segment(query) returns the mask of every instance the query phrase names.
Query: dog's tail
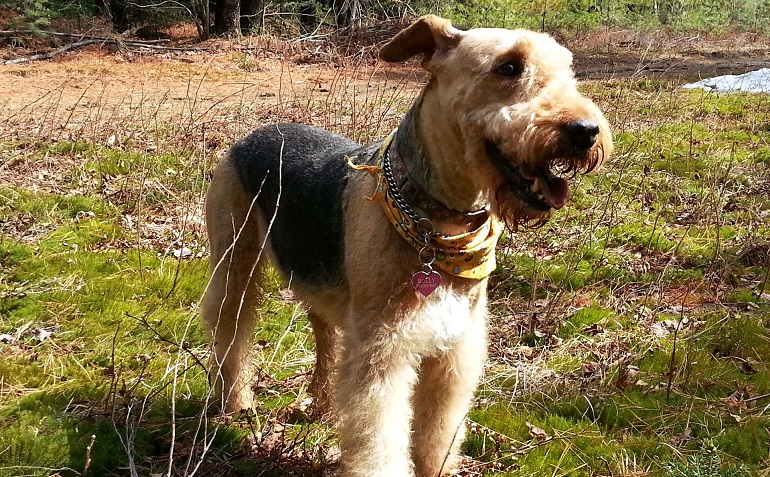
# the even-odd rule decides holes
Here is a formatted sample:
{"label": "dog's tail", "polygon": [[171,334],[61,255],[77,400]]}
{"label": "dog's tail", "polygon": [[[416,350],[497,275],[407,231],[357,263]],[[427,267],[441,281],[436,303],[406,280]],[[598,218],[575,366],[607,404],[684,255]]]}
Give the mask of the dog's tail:
{"label": "dog's tail", "polygon": [[258,285],[264,246],[264,234],[260,233],[260,220],[255,197],[244,189],[229,158],[225,157],[216,169],[206,198],[206,224],[210,245],[210,265],[211,277],[201,303],[201,315],[203,323],[213,343],[209,380],[212,385],[212,400],[219,404],[223,412],[233,412],[249,408],[252,402],[250,366],[246,365],[249,358],[250,343],[256,319],[254,307],[260,294]]}

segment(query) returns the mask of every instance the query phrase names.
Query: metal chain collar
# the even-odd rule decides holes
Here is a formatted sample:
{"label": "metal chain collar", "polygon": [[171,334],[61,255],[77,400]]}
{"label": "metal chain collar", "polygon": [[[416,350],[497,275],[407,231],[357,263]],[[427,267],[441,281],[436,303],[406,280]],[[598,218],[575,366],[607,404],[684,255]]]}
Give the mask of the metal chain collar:
{"label": "metal chain collar", "polygon": [[[430,219],[426,217],[420,217],[401,194],[392,171],[390,160],[390,151],[388,150],[383,157],[382,166],[383,174],[388,188],[389,194],[397,204],[400,210],[404,213],[415,223],[426,246],[432,249],[430,245],[430,239],[437,234],[434,226]],[[426,225],[430,228],[428,229],[424,226]]]}

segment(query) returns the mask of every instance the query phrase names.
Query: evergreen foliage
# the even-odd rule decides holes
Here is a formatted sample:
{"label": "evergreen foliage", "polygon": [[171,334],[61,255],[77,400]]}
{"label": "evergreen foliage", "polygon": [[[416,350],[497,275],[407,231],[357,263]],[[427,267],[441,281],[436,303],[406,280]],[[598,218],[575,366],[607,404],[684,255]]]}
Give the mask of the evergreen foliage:
{"label": "evergreen foliage", "polygon": [[[622,2],[614,0],[457,0],[446,2],[434,0],[394,1],[360,1],[308,0],[284,1],[234,0],[241,18],[241,33],[248,34],[262,27],[261,21],[266,16],[285,22],[302,25],[304,31],[312,31],[319,23],[331,26],[364,26],[383,20],[434,13],[452,18],[456,24],[468,27],[480,26],[521,27],[551,32],[575,33],[590,31],[603,26],[647,30],[668,29],[679,32],[716,33],[739,31],[766,33],[770,31],[770,0],[626,0]],[[216,0],[209,2],[202,0],[183,0],[159,3],[151,0],[2,0],[0,2],[21,12],[25,29],[40,31],[45,29],[52,19],[60,16],[89,15],[102,12],[110,16],[118,31],[135,26],[162,26],[181,21],[197,20],[202,38],[206,36],[214,23],[217,3],[232,5],[233,0]]]}

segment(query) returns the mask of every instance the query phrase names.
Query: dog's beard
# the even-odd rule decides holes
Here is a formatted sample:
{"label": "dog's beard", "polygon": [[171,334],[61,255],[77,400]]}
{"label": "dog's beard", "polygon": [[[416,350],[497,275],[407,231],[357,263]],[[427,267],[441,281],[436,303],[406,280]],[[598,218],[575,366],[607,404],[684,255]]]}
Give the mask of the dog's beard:
{"label": "dog's beard", "polygon": [[510,231],[517,231],[520,227],[527,228],[538,228],[545,224],[549,219],[551,215],[551,210],[543,211],[529,207],[522,202],[511,188],[509,184],[505,183],[495,191],[496,215]]}
{"label": "dog's beard", "polygon": [[603,161],[605,153],[601,141],[586,151],[577,151],[573,149],[551,151],[554,155],[542,165],[535,168],[530,167],[525,171],[513,160],[505,155],[491,142],[487,140],[486,147],[487,154],[503,176],[503,183],[494,191],[495,199],[495,215],[513,232],[521,227],[530,228],[539,228],[548,221],[554,208],[561,208],[567,200],[569,193],[568,181],[580,173],[588,173],[594,169]]}

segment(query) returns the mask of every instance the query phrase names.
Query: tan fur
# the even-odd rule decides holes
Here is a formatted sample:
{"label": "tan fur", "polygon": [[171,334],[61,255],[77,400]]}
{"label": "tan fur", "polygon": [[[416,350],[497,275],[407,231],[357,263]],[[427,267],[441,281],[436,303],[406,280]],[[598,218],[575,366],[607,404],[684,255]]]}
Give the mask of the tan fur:
{"label": "tan fur", "polygon": [[[317,366],[311,386],[320,414],[338,418],[344,476],[349,477],[435,477],[448,474],[458,463],[464,424],[486,357],[487,280],[464,279],[443,273],[443,284],[427,298],[413,291],[409,279],[420,267],[416,251],[397,234],[377,203],[364,200],[374,189],[374,179],[365,173],[352,175],[343,201],[346,286],[322,292],[295,286],[293,291],[310,308],[309,317],[317,342]],[[450,208],[463,211],[481,208],[512,226],[545,221],[551,212],[535,210],[520,201],[485,152],[484,141],[491,141],[523,171],[558,165],[569,170],[591,170],[613,150],[608,124],[595,105],[577,92],[571,66],[572,55],[547,35],[520,30],[481,29],[461,32],[444,19],[428,15],[414,23],[383,47],[379,56],[386,61],[404,61],[420,53],[431,78],[418,103],[417,133],[429,170],[424,188],[430,195]],[[253,308],[258,296],[257,282],[270,217],[261,217],[240,185],[229,156],[217,168],[207,197],[207,220],[211,243],[212,278],[202,305],[203,320],[215,343],[212,364],[214,396],[228,412],[251,407],[248,343],[254,326]],[[586,117],[601,126],[596,143],[585,156],[571,157],[564,145],[564,124]],[[527,66],[520,80],[514,82],[491,73],[502,60],[519,59]],[[463,232],[454,224],[436,222],[437,230],[447,233]]]}

